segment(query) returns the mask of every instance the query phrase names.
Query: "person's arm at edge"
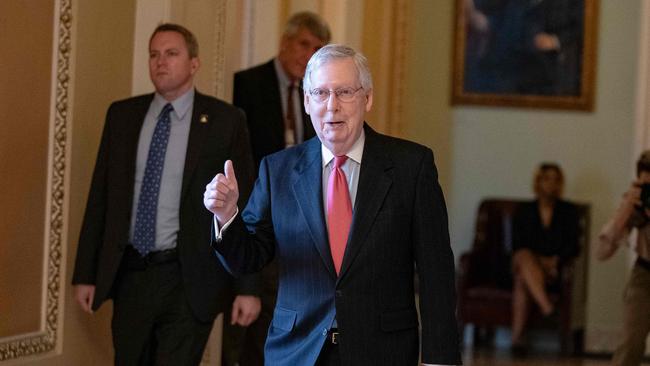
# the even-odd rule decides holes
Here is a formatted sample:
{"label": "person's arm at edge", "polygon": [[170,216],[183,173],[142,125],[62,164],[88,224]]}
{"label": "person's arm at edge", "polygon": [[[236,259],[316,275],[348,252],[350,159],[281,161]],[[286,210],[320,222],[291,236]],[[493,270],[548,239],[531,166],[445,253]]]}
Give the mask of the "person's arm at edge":
{"label": "person's arm at edge", "polygon": [[[423,365],[462,365],[459,348],[459,338],[455,314],[456,302],[454,257],[450,245],[446,207],[442,191],[437,178],[437,170],[434,164],[433,152],[427,148],[422,155],[416,190],[417,190],[413,211],[419,214],[414,215],[412,226],[417,270],[420,286],[420,302],[422,330],[422,345],[421,354]],[[422,212],[432,212],[428,215],[421,215]]]}
{"label": "person's arm at edge", "polygon": [[626,240],[630,230],[628,223],[630,218],[633,214],[635,209],[635,198],[632,189],[625,193],[619,205],[612,218],[604,225],[599,234],[597,240],[596,252],[595,254],[597,259],[603,261],[609,259]]}
{"label": "person's arm at edge", "polygon": [[112,116],[115,112],[116,105],[114,102],[107,110],[104,126],[95,164],[82,225],[80,232],[72,281],[75,299],[84,312],[93,313],[92,306],[94,300],[96,268],[104,234],[105,213],[107,200],[107,173],[109,158],[109,152]]}

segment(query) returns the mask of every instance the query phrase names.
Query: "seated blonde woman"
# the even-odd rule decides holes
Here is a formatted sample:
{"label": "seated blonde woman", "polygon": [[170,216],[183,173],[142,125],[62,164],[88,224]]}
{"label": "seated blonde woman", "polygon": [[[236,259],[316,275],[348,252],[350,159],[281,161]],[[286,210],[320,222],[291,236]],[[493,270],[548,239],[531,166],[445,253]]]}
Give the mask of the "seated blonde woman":
{"label": "seated blonde woman", "polygon": [[515,214],[513,221],[513,253],[512,262],[514,278],[513,293],[512,348],[516,351],[524,351],[524,331],[530,307],[533,303],[543,315],[550,316],[554,311],[554,305],[549,298],[547,288],[557,282],[561,266],[579,253],[578,240],[578,215],[575,205],[561,199],[564,181],[562,171],[558,164],[542,163],[537,170],[534,177],[533,186],[536,197],[533,201],[522,204]]}

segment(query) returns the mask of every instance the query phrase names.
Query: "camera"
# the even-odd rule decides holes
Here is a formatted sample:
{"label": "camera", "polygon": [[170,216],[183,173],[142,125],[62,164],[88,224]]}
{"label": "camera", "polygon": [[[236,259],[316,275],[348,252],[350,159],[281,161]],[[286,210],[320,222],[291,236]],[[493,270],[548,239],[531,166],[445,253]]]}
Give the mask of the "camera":
{"label": "camera", "polygon": [[640,193],[641,207],[639,208],[645,209],[649,209],[650,211],[650,183],[645,183],[641,185],[641,195]]}

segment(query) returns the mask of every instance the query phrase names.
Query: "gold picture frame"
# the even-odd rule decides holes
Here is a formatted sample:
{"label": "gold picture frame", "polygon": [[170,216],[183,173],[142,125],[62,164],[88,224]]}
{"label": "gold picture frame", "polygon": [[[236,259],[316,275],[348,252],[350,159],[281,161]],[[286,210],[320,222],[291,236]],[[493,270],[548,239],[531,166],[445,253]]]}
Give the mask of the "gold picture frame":
{"label": "gold picture frame", "polygon": [[453,60],[452,105],[461,104],[592,111],[594,107],[597,27],[598,21],[598,0],[530,0],[526,1],[456,0]]}

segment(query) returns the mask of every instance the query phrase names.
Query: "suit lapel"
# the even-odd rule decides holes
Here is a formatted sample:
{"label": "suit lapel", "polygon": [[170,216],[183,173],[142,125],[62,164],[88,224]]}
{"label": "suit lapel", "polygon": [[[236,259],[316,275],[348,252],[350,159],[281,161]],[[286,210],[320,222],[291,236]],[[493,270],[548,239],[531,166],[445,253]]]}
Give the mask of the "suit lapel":
{"label": "suit lapel", "polygon": [[393,181],[393,162],[385,153],[377,133],[365,124],[364,128],[366,136],[360,174],[357,191],[357,196],[354,210],[353,219],[339,277],[342,278],[354,261],[360,250],[366,242],[365,238],[381,207]]}
{"label": "suit lapel", "polygon": [[271,125],[268,130],[274,132],[275,136],[278,141],[284,141],[284,114],[282,108],[282,103],[278,77],[275,70],[273,59],[265,64],[265,70],[259,86],[259,96],[265,105],[265,110],[269,112],[272,115],[267,116],[267,123]]}
{"label": "suit lapel", "polygon": [[[203,95],[197,92],[195,92],[193,109],[189,135],[188,139],[182,185],[181,196],[181,202],[186,194],[195,168],[199,160],[200,151],[207,134],[209,126],[215,122],[216,117],[207,113]],[[215,143],[219,143],[217,140]]]}
{"label": "suit lapel", "polygon": [[322,160],[320,148],[320,140],[314,138],[306,143],[306,149],[295,168],[295,171],[298,177],[293,187],[295,197],[296,201],[305,220],[311,237],[329,273],[334,277],[336,276],[327,238],[322,197]]}

